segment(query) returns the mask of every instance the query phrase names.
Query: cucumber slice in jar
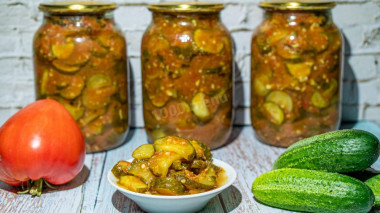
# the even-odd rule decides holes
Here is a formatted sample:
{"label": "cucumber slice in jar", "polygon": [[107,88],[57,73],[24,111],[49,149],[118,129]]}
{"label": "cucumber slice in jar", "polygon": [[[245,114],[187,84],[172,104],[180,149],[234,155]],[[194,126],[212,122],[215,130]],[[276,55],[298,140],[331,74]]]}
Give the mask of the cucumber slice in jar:
{"label": "cucumber slice in jar", "polygon": [[312,96],[311,99],[311,103],[316,107],[320,108],[324,108],[328,106],[329,104],[329,100],[325,97],[318,91],[315,91]]}
{"label": "cucumber slice in jar", "polygon": [[310,45],[315,51],[319,53],[327,49],[329,42],[329,40],[326,34],[314,30],[310,30],[308,34],[308,40]]}
{"label": "cucumber slice in jar", "polygon": [[[267,36],[265,36],[265,33],[262,34],[264,39],[265,38],[266,38],[269,44],[269,45],[273,46],[274,45],[281,40],[289,36],[289,30],[277,27],[275,28],[274,28],[270,31],[271,33]],[[261,29],[264,31],[266,30]]]}
{"label": "cucumber slice in jar", "polygon": [[280,125],[283,123],[284,119],[284,113],[280,107],[276,104],[271,102],[265,102],[263,105],[263,113],[272,123],[276,125]]}
{"label": "cucumber slice in jar", "polygon": [[110,103],[111,99],[111,97],[115,92],[116,91],[114,86],[113,86],[111,78],[107,75],[103,74],[96,74],[87,79],[86,83],[86,87],[83,93],[82,97],[83,105],[88,108],[91,109],[97,109],[102,108],[106,106]]}
{"label": "cucumber slice in jar", "polygon": [[75,75],[70,78],[70,80],[71,80],[68,86],[63,89],[59,92],[62,97],[68,99],[73,99],[79,96],[81,93],[84,87],[84,82],[83,77],[78,75]]}
{"label": "cucumber slice in jar", "polygon": [[96,119],[87,124],[82,130],[83,130],[84,134],[86,137],[90,137],[92,136],[101,134],[103,131],[103,126],[104,128],[103,122],[101,118],[96,118]]}
{"label": "cucumber slice in jar", "polygon": [[224,46],[223,39],[224,38],[215,31],[203,29],[197,29],[194,33],[194,40],[196,45],[202,52],[206,52],[215,54],[221,52]]}
{"label": "cucumber slice in jar", "polygon": [[314,64],[314,62],[313,60],[309,60],[304,62],[298,63],[286,63],[286,66],[290,74],[296,78],[301,82],[303,82],[307,81],[309,76],[311,72],[311,70]]}
{"label": "cucumber slice in jar", "polygon": [[145,84],[144,85],[144,86],[147,91],[148,96],[152,104],[157,107],[162,107],[167,103],[170,98],[170,96],[175,94],[171,88],[170,89],[170,85],[172,85],[168,79],[157,79],[149,80],[147,79]]}
{"label": "cucumber slice in jar", "polygon": [[110,77],[108,75],[102,74],[94,74],[96,75],[92,75],[87,81],[86,84],[86,88],[89,89],[97,89],[107,87],[112,85],[112,81]]}
{"label": "cucumber slice in jar", "polygon": [[66,42],[62,44],[58,43],[52,45],[51,47],[53,55],[58,59],[65,59],[69,57],[72,53],[74,49],[75,45],[72,41],[70,41],[68,42],[66,44]]}
{"label": "cucumber slice in jar", "polygon": [[[40,88],[38,96],[44,96],[48,94],[49,92],[50,94],[50,90],[48,86],[49,82],[49,72],[50,74],[49,70],[45,69],[43,72],[42,77],[39,83],[40,84]],[[53,87],[54,92],[55,91],[55,87]]]}
{"label": "cucumber slice in jar", "polygon": [[125,58],[125,42],[121,37],[117,36],[115,37],[113,37],[112,40],[109,50],[113,55],[116,60],[122,59],[124,55]]}
{"label": "cucumber slice in jar", "polygon": [[273,91],[266,97],[266,101],[269,102],[275,103],[276,104],[286,112],[289,113],[293,110],[293,102],[291,97],[290,96],[290,95],[285,92],[277,90],[278,91]]}
{"label": "cucumber slice in jar", "polygon": [[289,60],[299,59],[302,55],[304,51],[304,48],[308,47],[307,46],[306,41],[295,33],[291,34],[289,34],[283,39],[278,42],[276,46],[278,56],[279,55],[285,59],[291,59]]}
{"label": "cucumber slice in jar", "polygon": [[83,105],[88,108],[91,109],[98,109],[102,108],[106,106],[110,103],[111,99],[111,96],[115,93],[115,89],[112,87],[107,87],[105,88],[104,88],[96,90],[97,89],[89,90],[84,90],[82,97]]}
{"label": "cucumber slice in jar", "polygon": [[79,123],[81,126],[85,126],[86,125],[97,118],[105,113],[106,113],[106,109],[103,107],[104,108],[94,109],[89,109],[85,110],[85,111],[84,115],[80,118]]}
{"label": "cucumber slice in jar", "polygon": [[211,114],[207,106],[205,93],[202,92],[198,92],[193,98],[191,103],[191,107],[193,112],[196,116],[202,120],[206,120],[210,118]]}
{"label": "cucumber slice in jar", "polygon": [[329,83],[329,88],[327,89],[323,92],[323,96],[331,98],[329,97],[331,97],[337,92],[338,88],[338,83],[336,79],[332,79],[330,85]]}
{"label": "cucumber slice in jar", "polygon": [[68,110],[71,115],[76,121],[80,119],[84,114],[85,109],[81,106],[74,106],[67,102],[67,101],[62,100],[58,101]]}
{"label": "cucumber slice in jar", "polygon": [[54,60],[52,63],[55,68],[66,73],[73,73],[79,70],[80,68],[80,66],[70,65],[65,62],[66,61],[58,60]]}
{"label": "cucumber slice in jar", "polygon": [[[53,61],[53,66],[61,71],[69,73],[75,72],[90,59],[90,50],[92,47],[92,43],[90,39],[86,37],[76,37],[75,42],[71,41],[65,45],[60,45],[58,44],[52,45],[52,52],[57,59]],[[55,55],[54,51],[56,52]]]}
{"label": "cucumber slice in jar", "polygon": [[272,46],[268,44],[267,38],[264,33],[262,33],[258,34],[255,38],[255,41],[257,46],[262,54],[266,54],[272,51]]}
{"label": "cucumber slice in jar", "polygon": [[93,40],[92,45],[93,45],[91,50],[91,54],[96,57],[105,57],[109,51],[108,50],[108,49],[103,46],[98,43],[100,42],[94,41]]}
{"label": "cucumber slice in jar", "polygon": [[177,128],[181,129],[185,129],[192,128],[193,124],[193,115],[190,106],[184,101],[182,101],[178,99],[175,99],[170,101],[165,105],[166,106],[159,109],[153,110],[151,113],[156,121],[157,121],[161,122],[165,124],[169,123],[174,124]]}
{"label": "cucumber slice in jar", "polygon": [[162,36],[154,35],[152,36],[151,36],[147,44],[147,49],[151,51],[149,52],[153,55],[157,55],[157,53],[161,53],[159,52],[170,50],[170,45],[169,41]]}
{"label": "cucumber slice in jar", "polygon": [[260,96],[264,96],[268,94],[270,90],[270,84],[271,78],[270,74],[262,74],[260,73],[256,75],[253,80],[253,87],[256,94]]}
{"label": "cucumber slice in jar", "polygon": [[329,106],[331,100],[330,99],[334,96],[338,89],[338,83],[336,79],[331,79],[331,81],[329,84],[328,88],[322,91],[315,91],[312,96],[311,98],[311,102],[313,106],[320,108],[324,108],[328,106]]}
{"label": "cucumber slice in jar", "polygon": [[76,38],[76,41],[74,50],[70,57],[66,59],[65,60],[68,65],[75,66],[81,66],[88,62],[90,58],[91,54],[90,51],[92,48],[92,41],[87,37],[82,37],[80,38]]}
{"label": "cucumber slice in jar", "polygon": [[119,105],[115,107],[113,112],[112,113],[112,124],[114,131],[121,134],[124,133],[128,126],[128,115],[129,117],[128,110],[128,104],[124,104],[120,105],[119,103]]}
{"label": "cucumber slice in jar", "polygon": [[149,98],[154,106],[158,107],[162,107],[166,104],[170,97],[165,93],[163,92],[159,92],[161,93],[150,95],[149,94]]}

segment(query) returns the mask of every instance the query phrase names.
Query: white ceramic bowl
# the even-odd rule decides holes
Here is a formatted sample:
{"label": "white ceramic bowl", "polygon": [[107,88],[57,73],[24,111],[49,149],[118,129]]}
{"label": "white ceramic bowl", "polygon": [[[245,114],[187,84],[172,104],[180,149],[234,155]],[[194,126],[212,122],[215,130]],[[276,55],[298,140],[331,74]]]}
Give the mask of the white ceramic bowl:
{"label": "white ceramic bowl", "polygon": [[[137,203],[144,211],[150,212],[163,213],[196,212],[200,210],[208,203],[210,199],[214,197],[220,193],[234,182],[236,178],[236,173],[234,169],[228,164],[222,161],[213,158],[213,163],[218,166],[223,168],[225,170],[225,174],[228,178],[226,182],[223,186],[217,188],[206,192],[195,194],[189,195],[173,196],[151,195],[133,192],[125,189],[117,185],[117,180],[110,170],[108,173],[108,179],[109,183],[126,196]],[[133,159],[127,160],[131,162]]]}

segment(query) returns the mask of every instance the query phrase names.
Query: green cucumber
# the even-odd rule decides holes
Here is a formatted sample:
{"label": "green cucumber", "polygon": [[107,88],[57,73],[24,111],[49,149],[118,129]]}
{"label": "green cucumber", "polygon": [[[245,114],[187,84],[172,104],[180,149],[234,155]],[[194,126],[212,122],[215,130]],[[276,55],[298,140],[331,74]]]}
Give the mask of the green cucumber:
{"label": "green cucumber", "polygon": [[367,184],[373,192],[375,197],[375,199],[374,206],[379,207],[380,207],[380,175],[377,175],[365,181],[365,184]]}
{"label": "green cucumber", "polygon": [[375,199],[374,206],[379,207],[380,207],[380,171],[378,171],[372,168],[368,168],[368,169],[362,171],[356,172],[347,173],[346,175],[348,175],[357,179],[367,184],[373,192],[375,196]]}
{"label": "green cucumber", "polygon": [[288,168],[295,168],[317,170],[332,172],[351,172],[363,170],[371,166],[376,161],[379,156],[379,140],[371,133],[361,130],[350,129],[352,130],[342,130],[330,132],[310,137],[299,141],[292,145],[275,161],[273,169]]}
{"label": "green cucumber", "polygon": [[370,188],[362,182],[354,178],[344,175],[336,173],[331,173],[320,171],[287,168],[268,172],[257,177],[252,186],[252,191],[258,201],[267,205],[279,208],[296,211],[317,212],[354,212],[356,213],[367,212],[371,209],[374,202],[374,195]]}

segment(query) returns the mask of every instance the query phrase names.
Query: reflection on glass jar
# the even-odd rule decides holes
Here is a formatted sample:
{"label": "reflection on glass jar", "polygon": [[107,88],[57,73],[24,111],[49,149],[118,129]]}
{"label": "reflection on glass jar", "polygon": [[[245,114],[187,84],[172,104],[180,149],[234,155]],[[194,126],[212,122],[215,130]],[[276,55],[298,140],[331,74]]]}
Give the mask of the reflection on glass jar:
{"label": "reflection on glass jar", "polygon": [[332,20],[330,10],[335,4],[331,2],[297,3],[285,1],[272,1],[268,2],[261,2],[260,6],[265,9],[265,16],[263,21],[257,29],[252,38],[251,55],[251,120],[257,136],[263,142],[278,146],[288,146],[300,139],[338,129],[341,111],[342,46],[342,36]]}
{"label": "reflection on glass jar", "polygon": [[44,19],[42,25],[35,34],[33,45],[34,57],[36,94],[38,100],[48,98],[57,100],[69,111],[81,129],[86,141],[86,152],[93,152],[100,151],[115,147],[124,141],[129,123],[128,86],[126,52],[126,45],[124,36],[116,27],[111,12],[116,8],[115,4],[111,4],[84,2],[74,7],[70,3],[60,2],[49,4],[40,4],[40,10],[44,11]]}
{"label": "reflection on glass jar", "polygon": [[220,21],[219,13],[223,8],[222,4],[199,3],[191,3],[175,4],[168,3],[151,5],[148,8],[153,12],[153,21],[143,36],[142,49],[143,111],[146,130],[150,141],[166,135],[177,135],[200,140],[212,148],[216,148],[224,144],[230,135],[233,115],[232,106],[233,68],[232,42],[229,33]]}

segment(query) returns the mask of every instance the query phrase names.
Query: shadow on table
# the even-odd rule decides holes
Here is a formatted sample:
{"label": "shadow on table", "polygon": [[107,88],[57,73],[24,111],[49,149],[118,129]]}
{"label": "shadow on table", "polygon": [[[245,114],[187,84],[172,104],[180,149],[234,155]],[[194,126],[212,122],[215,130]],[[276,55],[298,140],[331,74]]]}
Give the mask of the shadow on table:
{"label": "shadow on table", "polygon": [[125,196],[119,191],[117,191],[119,190],[115,191],[112,197],[112,203],[115,209],[116,209],[120,212],[144,212],[134,201]]}
{"label": "shadow on table", "polygon": [[242,195],[238,189],[234,186],[232,185],[223,191],[219,196],[226,212],[230,212],[237,208],[241,203],[242,201]]}
{"label": "shadow on table", "polygon": [[[219,206],[219,208],[223,208],[226,212],[230,212],[237,208],[240,204],[242,201],[242,196],[240,192],[236,187],[232,186],[231,186],[226,189],[220,194],[218,195],[221,203],[222,202],[223,203],[221,207]],[[115,208],[116,209],[120,212],[144,212],[134,201],[125,196],[119,191],[115,191],[112,197],[112,203]],[[215,202],[215,199],[218,199],[218,197],[214,197],[216,198],[211,199],[209,203],[199,212],[214,212],[215,208],[212,206],[215,205],[220,205],[219,202]]]}
{"label": "shadow on table", "polygon": [[[77,187],[80,186],[85,183],[90,173],[90,170],[86,167],[88,166],[84,166],[79,174],[71,181],[65,184],[57,186],[53,186],[56,188],[54,189],[47,188],[43,190],[43,194],[45,193],[49,193],[57,191],[62,191],[72,189]],[[10,192],[15,193],[19,192],[17,191],[22,191],[21,187],[17,187],[11,186],[0,181],[0,189]]]}
{"label": "shadow on table", "polygon": [[221,148],[225,147],[229,145],[237,139],[241,132],[244,127],[245,126],[234,126],[233,125],[231,134],[230,136],[226,143],[222,146],[216,149],[213,150],[217,150]]}

